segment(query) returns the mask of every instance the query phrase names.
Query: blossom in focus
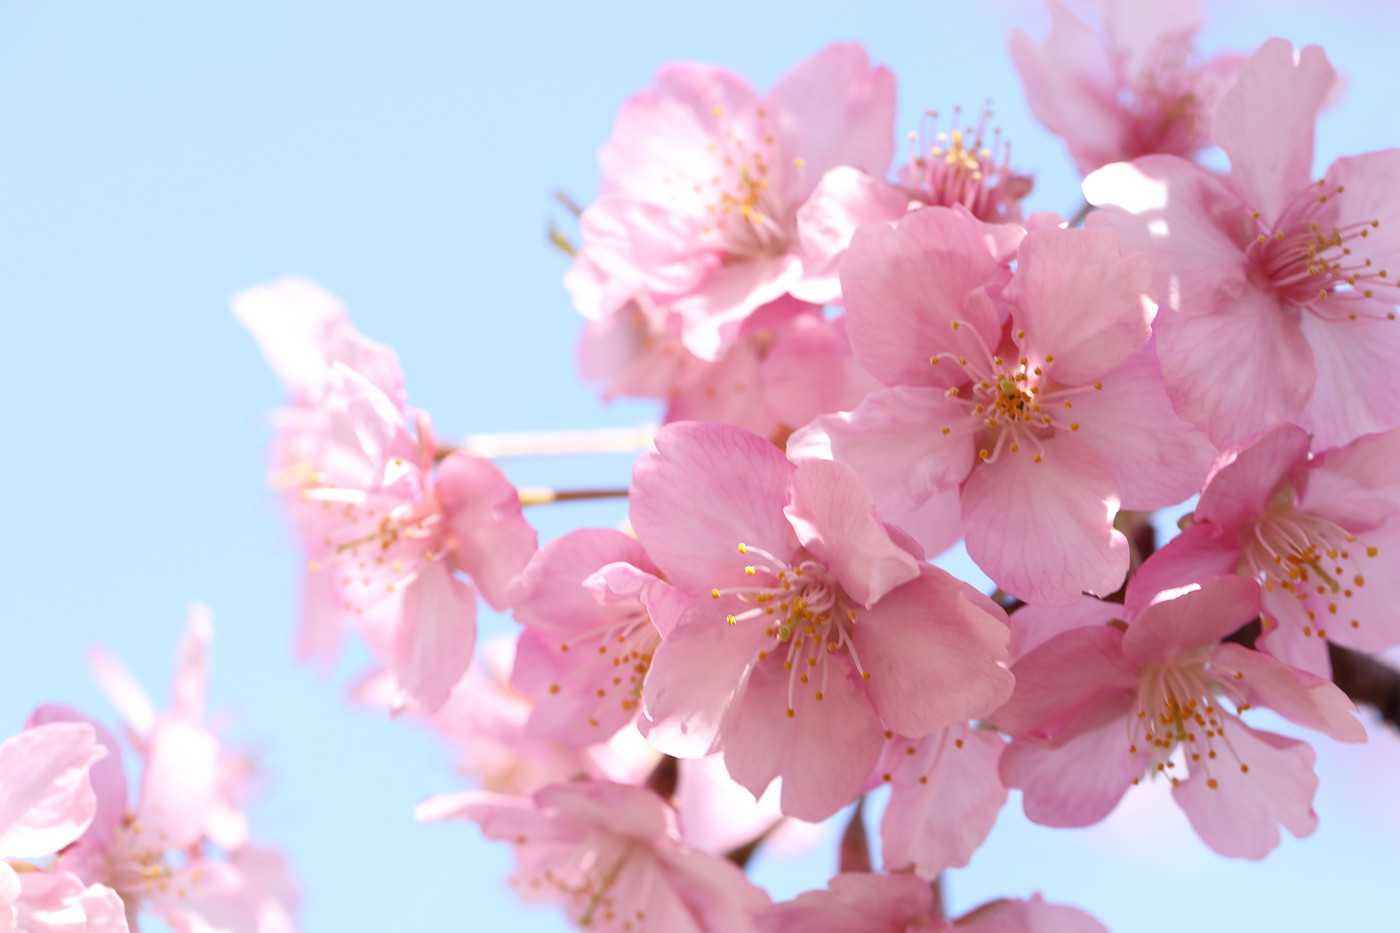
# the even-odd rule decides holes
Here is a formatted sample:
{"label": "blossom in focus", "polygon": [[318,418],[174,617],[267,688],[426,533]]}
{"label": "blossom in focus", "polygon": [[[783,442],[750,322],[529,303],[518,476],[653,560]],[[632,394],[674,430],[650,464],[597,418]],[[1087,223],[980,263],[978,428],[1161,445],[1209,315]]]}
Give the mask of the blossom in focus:
{"label": "blossom in focus", "polygon": [[679,345],[701,359],[716,360],[736,340],[742,321],[759,308],[789,293],[802,301],[803,266],[796,230],[797,212],[827,170],[846,165],[882,176],[893,157],[894,77],[884,67],[871,67],[864,49],[848,44],[830,46],[795,68],[762,97],[741,77],[719,67],[693,63],[671,63],[658,72],[654,88],[638,93],[623,105],[611,138],[599,152],[603,173],[600,197],[580,217],[583,240],[569,284],[580,313],[595,321],[620,312],[672,316]]}
{"label": "blossom in focus", "polygon": [[758,797],[775,777],[782,777],[782,811],[802,819],[819,821],[858,796],[884,745],[886,728],[915,738],[989,712],[1010,692],[1011,678],[997,662],[1003,658],[1007,631],[1002,610],[975,590],[923,562],[917,546],[876,519],[870,494],[844,464],[815,460],[793,465],[768,441],[727,426],[682,422],[664,427],[657,437],[656,451],[642,456],[634,467],[632,518],[639,540],[671,585],[695,598],[675,619],[655,620],[663,635],[643,687],[644,724],[653,746],[679,757],[699,757],[722,748],[732,777]]}
{"label": "blossom in focus", "polygon": [[571,921],[581,928],[617,933],[741,933],[754,930],[752,917],[770,903],[766,894],[748,881],[742,870],[728,860],[691,849],[680,841],[673,810],[656,794],[645,788],[609,783],[584,781],[548,786],[529,798],[473,793],[433,798],[419,805],[416,814],[423,821],[457,818],[476,821],[488,838],[509,842],[515,847],[517,870],[511,886],[523,900],[561,902]]}
{"label": "blossom in focus", "polygon": [[[659,578],[655,566],[635,539],[611,529],[578,529],[547,544],[538,551],[507,593],[516,621],[525,627],[517,645],[512,683],[536,698],[527,726],[532,734],[572,745],[591,745],[605,740],[637,717],[643,681],[661,636],[651,619],[672,617],[687,599]],[[663,601],[678,603],[677,610],[650,609]]]}
{"label": "blossom in focus", "polygon": [[[1034,647],[1011,667],[1017,679],[1015,695],[990,719],[1013,739],[1001,759],[1000,774],[1007,787],[1022,789],[1025,814],[1034,822],[1057,827],[1088,826],[1106,817],[1129,787],[1146,776],[1170,780],[1174,798],[1204,842],[1223,856],[1261,859],[1280,842],[1280,825],[1299,838],[1316,829],[1314,751],[1306,743],[1247,726],[1238,715],[1254,706],[1264,706],[1291,721],[1345,742],[1365,742],[1366,734],[1349,699],[1333,683],[1241,646],[1220,641],[1259,615],[1259,588],[1252,580],[1222,575],[1192,586],[1137,599],[1119,623],[1074,626]],[[1083,611],[1070,608],[1084,622]]]}
{"label": "blossom in focus", "polygon": [[[830,458],[850,465],[874,492],[881,514],[893,521],[939,496],[958,495],[968,553],[1003,590],[1032,603],[1068,604],[1086,591],[1105,596],[1120,587],[1128,568],[1128,541],[1113,525],[1118,508],[1156,508],[1184,500],[1197,490],[1215,451],[1200,432],[1173,415],[1149,342],[1154,309],[1144,296],[1150,270],[1141,255],[1123,255],[1115,237],[1103,231],[1040,229],[1028,233],[1010,224],[987,225],[951,209],[926,208],[907,215],[894,229],[873,225],[859,231],[842,268],[851,342],[858,361],[890,388],[871,394],[852,412],[821,416],[788,440],[793,459]],[[1005,266],[1013,255],[1018,265],[1014,277]]]}
{"label": "blossom in focus", "polygon": [[1157,322],[1157,347],[1165,382],[1178,414],[1203,427],[1220,447],[1231,446],[1280,423],[1294,422],[1309,430],[1319,448],[1342,445],[1358,436],[1400,425],[1400,396],[1374,390],[1389,380],[1400,346],[1395,270],[1400,270],[1400,200],[1394,180],[1400,172],[1400,148],[1337,159],[1316,182],[1311,178],[1316,117],[1333,95],[1337,76],[1320,47],[1293,48],[1286,40],[1271,39],[1248,59],[1235,86],[1220,101],[1212,136],[1230,156],[1230,177],[1224,180],[1178,157],[1159,155],[1105,167],[1084,181],[1085,197],[1097,206],[1087,225],[1116,231],[1127,248],[1144,251],[1154,266],[1153,293],[1164,309]]}
{"label": "blossom in focus", "polygon": [[1323,677],[1331,677],[1327,640],[1372,654],[1400,644],[1400,622],[1394,610],[1400,602],[1400,576],[1394,564],[1400,545],[1400,429],[1362,437],[1345,446],[1309,455],[1309,437],[1300,427],[1285,424],[1226,454],[1213,471],[1196,507],[1191,525],[1144,563],[1135,580],[1136,595],[1201,581],[1211,575],[1236,572],[1261,582],[1263,629],[1256,646],[1274,657]]}
{"label": "blossom in focus", "polygon": [[805,892],[792,901],[776,904],[758,918],[759,933],[911,933],[928,929],[931,933],[1107,933],[1106,929],[1090,915],[1074,907],[1047,903],[1037,894],[1028,899],[1001,899],[980,906],[952,921],[940,916],[929,882],[915,875],[848,872],[832,877],[826,890]]}
{"label": "blossom in focus", "polygon": [[93,727],[85,723],[59,722],[32,727],[0,744],[0,933],[126,933],[128,928],[122,902],[114,890],[101,884],[90,885],[65,870],[42,871],[29,861],[49,857],[74,842],[87,830],[97,811],[97,803],[89,770],[107,754]]}
{"label": "blossom in focus", "polygon": [[1102,36],[1058,0],[1048,0],[1052,28],[1044,40],[1035,41],[1016,29],[1009,46],[1033,115],[1050,131],[1064,140],[1082,175],[1104,165],[1159,153],[1190,159],[1209,146],[1213,107],[1221,94],[1232,85],[1243,57],[1227,53],[1200,62],[1193,53],[1193,38],[1203,22],[1195,0],[1174,0],[1170,3],[1146,3],[1135,0],[1103,0],[1101,5],[1106,31]]}

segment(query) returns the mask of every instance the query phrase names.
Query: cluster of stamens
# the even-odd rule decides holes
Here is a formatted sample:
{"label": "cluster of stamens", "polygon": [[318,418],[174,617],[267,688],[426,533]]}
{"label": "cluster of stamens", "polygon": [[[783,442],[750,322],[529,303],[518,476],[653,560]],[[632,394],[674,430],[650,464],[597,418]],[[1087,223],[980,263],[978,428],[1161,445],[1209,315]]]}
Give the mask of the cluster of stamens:
{"label": "cluster of stamens", "polygon": [[[635,710],[640,698],[643,682],[661,637],[640,604],[635,611],[604,627],[584,632],[569,642],[561,642],[560,649],[564,654],[572,650],[593,651],[592,663],[585,663],[573,669],[567,676],[564,683],[575,678],[585,678],[595,683],[595,695],[600,704],[616,700],[624,712]],[[601,720],[586,709],[588,726],[598,727]],[[564,685],[556,682],[548,686],[549,694],[558,694]]]}
{"label": "cluster of stamens", "polygon": [[[118,829],[111,848],[108,852],[105,883],[119,894],[124,902],[130,905],[155,896],[169,894],[176,874],[166,858],[167,841],[152,839],[129,814]],[[187,883],[195,886],[196,891],[200,890],[200,875],[198,869],[194,869],[184,878],[174,892],[177,897],[185,897],[189,892],[183,885]]]}
{"label": "cluster of stamens", "polygon": [[[1014,173],[1010,167],[1011,146],[1002,139],[1000,128],[993,128],[988,140],[987,123],[993,114],[986,108],[976,126],[961,126],[961,108],[954,108],[950,130],[937,131],[938,112],[928,111],[925,115],[926,126],[908,135],[912,149],[904,180],[918,199],[930,205],[950,207],[958,203],[979,219],[986,221],[1012,220],[1019,216],[1019,201],[1031,192],[1031,177]],[[932,145],[924,142],[931,137]]]}
{"label": "cluster of stamens", "polygon": [[[635,908],[628,910],[617,903],[611,892],[617,880],[630,858],[638,854],[636,846],[623,840],[600,835],[584,846],[571,849],[552,865],[547,864],[535,875],[527,879],[513,878],[510,883],[516,886],[523,884],[533,891],[551,888],[582,909],[576,921],[580,927],[589,928],[600,922],[603,927],[633,933],[642,933],[645,929],[646,912]],[[518,845],[527,845],[528,837],[521,836],[515,840]]]}
{"label": "cluster of stamens", "polygon": [[[959,353],[941,352],[929,358],[932,365],[953,362],[962,369],[969,383],[949,389],[946,395],[966,404],[969,417],[967,422],[940,426],[942,435],[973,433],[979,442],[978,455],[985,462],[993,462],[1005,452],[1017,453],[1027,446],[1035,463],[1041,462],[1045,452],[1043,441],[1057,429],[1079,431],[1080,424],[1072,418],[1073,396],[1103,389],[1102,382],[1073,387],[1052,387],[1047,374],[1055,356],[1046,353],[1039,364],[1023,354],[1012,361],[992,352],[971,325],[955,320],[951,326],[955,332],[971,332],[979,350],[972,358]],[[1015,333],[1017,341],[1025,339],[1025,331],[1018,329]]]}
{"label": "cluster of stamens", "polygon": [[[739,543],[739,553],[756,562],[744,566],[745,574],[754,579],[754,585],[711,590],[713,599],[731,595],[753,604],[752,608],[724,617],[728,625],[763,624],[770,644],[758,652],[758,660],[779,659],[788,673],[788,717],[795,717],[795,696],[804,688],[813,689],[813,700],[824,701],[832,674],[831,667],[843,654],[864,680],[871,680],[871,673],[863,668],[850,631],[859,617],[838,584],[831,579],[821,564],[807,558],[792,566],[759,548]],[[838,669],[835,676],[845,676],[845,670]]]}
{"label": "cluster of stamens", "polygon": [[1207,788],[1216,789],[1219,783],[1211,771],[1222,766],[1222,753],[1229,756],[1243,773],[1249,773],[1249,765],[1241,759],[1226,733],[1226,713],[1220,708],[1217,697],[1225,695],[1241,713],[1250,707],[1234,684],[1243,679],[1243,672],[1222,670],[1202,653],[1148,666],[1141,673],[1135,715],[1128,720],[1129,753],[1133,755],[1146,754],[1149,758],[1149,772],[1152,776],[1163,775],[1176,785],[1181,779],[1176,772],[1175,750],[1181,746],[1189,770],[1205,773]]}
{"label": "cluster of stamens", "polygon": [[338,588],[345,597],[344,608],[358,614],[414,580],[422,563],[440,559],[445,548],[442,517],[434,496],[428,495],[422,501],[409,503],[357,489],[329,486],[313,482],[301,490],[300,499],[308,506],[319,504],[319,515],[314,511],[306,518],[325,529],[320,540],[322,557],[308,562],[308,570],[314,573],[329,570],[337,575]]}
{"label": "cluster of stamens", "polygon": [[[1285,501],[1276,501],[1264,515],[1244,532],[1242,568],[1262,582],[1266,594],[1280,594],[1283,598],[1265,600],[1264,626],[1270,629],[1286,621],[1301,631],[1304,636],[1327,638],[1329,625],[1336,624],[1359,630],[1363,621],[1350,611],[1348,600],[1367,583],[1361,560],[1377,558],[1378,550],[1327,519],[1299,512]],[[1292,489],[1285,489],[1279,499],[1292,500]],[[1276,607],[1283,618],[1268,612]]]}
{"label": "cluster of stamens", "polygon": [[[783,157],[776,150],[777,140],[765,108],[732,119],[720,105],[712,108],[717,134],[707,145],[708,152],[720,157],[720,164],[705,177],[683,167],[662,178],[673,202],[699,198],[709,220],[702,230],[729,259],[740,260],[785,253],[795,233],[796,205],[789,204],[784,173],[774,171],[775,161]],[[800,174],[804,165],[802,158],[791,158],[791,166]]]}
{"label": "cluster of stamens", "polygon": [[1328,308],[1317,303],[1327,298],[1366,299],[1375,297],[1377,288],[1395,288],[1395,283],[1386,270],[1375,266],[1372,260],[1356,253],[1381,222],[1375,218],[1337,226],[1323,223],[1317,219],[1326,204],[1344,194],[1344,187],[1322,181],[1300,193],[1284,210],[1276,226],[1270,227],[1256,210],[1252,213],[1253,239],[1246,251],[1255,274],[1286,301],[1329,320],[1396,319],[1394,308],[1382,310],[1359,302],[1348,306],[1343,318],[1335,308]]}

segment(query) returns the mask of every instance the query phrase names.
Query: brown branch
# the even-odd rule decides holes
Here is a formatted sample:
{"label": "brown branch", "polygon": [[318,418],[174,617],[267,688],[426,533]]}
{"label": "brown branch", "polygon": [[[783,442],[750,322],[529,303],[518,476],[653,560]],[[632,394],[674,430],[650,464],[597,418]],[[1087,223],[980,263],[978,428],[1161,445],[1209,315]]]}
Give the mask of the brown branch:
{"label": "brown branch", "polygon": [[1384,721],[1396,729],[1400,729],[1400,671],[1376,657],[1328,642],[1328,647],[1334,681],[1355,703],[1376,708]]}
{"label": "brown branch", "polygon": [[678,761],[675,757],[664,754],[646,780],[645,786],[667,800],[671,800],[675,795],[679,785],[679,776]]}
{"label": "brown branch", "polygon": [[863,817],[864,797],[857,798],[855,807],[843,832],[839,846],[838,871],[842,873],[853,872],[871,872],[872,868],[869,840]]}

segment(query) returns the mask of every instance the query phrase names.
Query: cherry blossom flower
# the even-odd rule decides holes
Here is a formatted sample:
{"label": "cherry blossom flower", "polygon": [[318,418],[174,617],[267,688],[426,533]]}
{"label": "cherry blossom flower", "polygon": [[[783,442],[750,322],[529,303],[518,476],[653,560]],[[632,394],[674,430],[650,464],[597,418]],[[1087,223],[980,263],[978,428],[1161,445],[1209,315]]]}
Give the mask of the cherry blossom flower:
{"label": "cherry blossom flower", "polygon": [[914,875],[853,873],[847,872],[830,879],[827,890],[805,892],[792,901],[776,904],[757,918],[759,933],[911,933],[916,930],[927,930],[931,933],[1108,933],[1091,915],[1071,906],[1046,903],[1038,894],[1027,900],[1003,899],[979,906],[956,920],[947,920],[938,914],[929,882]]}
{"label": "cherry blossom flower", "polygon": [[448,455],[434,468],[437,452],[427,415],[414,411],[415,429],[411,431],[403,411],[373,385],[341,363],[332,364],[332,378],[345,400],[331,419],[330,431],[348,439],[343,448],[359,456],[371,481],[343,486],[314,475],[300,488],[300,523],[308,536],[309,572],[328,576],[331,586],[324,597],[335,602],[320,609],[368,614],[366,633],[377,652],[389,659],[400,690],[399,706],[411,699],[428,709],[440,706],[469,663],[475,639],[476,590],[456,574],[469,575],[491,607],[505,608],[505,589],[535,550],[536,534],[522,516],[517,490],[491,461],[459,452]]}
{"label": "cherry blossom flower", "polygon": [[1319,181],[1310,181],[1316,115],[1331,97],[1337,77],[1321,48],[1312,45],[1296,52],[1287,41],[1268,41],[1247,61],[1238,83],[1220,100],[1213,137],[1230,156],[1231,174],[1228,182],[1173,156],[1154,156],[1101,169],[1084,182],[1087,198],[1104,209],[1094,212],[1088,226],[1116,230],[1128,248],[1144,250],[1154,265],[1154,292],[1165,309],[1157,323],[1158,350],[1166,385],[1178,413],[1205,428],[1217,444],[1228,447],[1279,423],[1294,422],[1308,429],[1322,448],[1344,444],[1357,436],[1400,425],[1400,400],[1372,386],[1387,378],[1400,346],[1400,330],[1394,306],[1400,299],[1391,270],[1400,267],[1400,240],[1390,226],[1400,211],[1392,182],[1400,167],[1400,148],[1336,160]]}
{"label": "cherry blossom flower", "polygon": [[136,931],[140,912],[150,911],[181,932],[212,929],[235,933],[276,933],[259,925],[266,901],[291,884],[284,874],[275,889],[263,889],[267,874],[256,879],[241,872],[234,862],[214,857],[204,830],[219,799],[218,747],[210,733],[168,716],[158,720],[142,755],[143,769],[136,806],[127,809],[128,785],[116,739],[104,728],[72,709],[45,705],[30,718],[31,729],[51,723],[89,724],[109,754],[92,769],[92,785],[97,798],[96,814],[86,831],[60,854],[56,867],[89,883],[105,885],[115,891],[124,906],[127,924]]}
{"label": "cherry blossom flower", "polygon": [[1215,574],[1237,572],[1262,583],[1263,630],[1257,647],[1285,662],[1324,677],[1331,677],[1326,639],[1366,652],[1379,652],[1400,643],[1400,622],[1394,615],[1400,599],[1400,577],[1393,562],[1400,551],[1400,479],[1400,429],[1364,437],[1309,458],[1307,434],[1300,428],[1286,424],[1263,434],[1244,447],[1224,455],[1213,471],[1194,513],[1192,526],[1151,557],[1139,571],[1135,593],[1142,594],[1198,581]]}
{"label": "cherry blossom flower", "polygon": [[741,77],[721,68],[693,63],[670,63],[657,74],[655,88],[635,95],[622,108],[611,138],[600,151],[603,174],[600,198],[581,215],[583,244],[569,282],[580,312],[593,321],[623,311],[676,315],[680,344],[701,359],[715,360],[732,344],[742,321],[760,307],[790,292],[800,299],[803,270],[796,237],[796,213],[826,171],[842,164],[883,175],[893,154],[894,80],[888,69],[871,67],[865,51],[856,45],[832,45],[792,70],[763,98]]}
{"label": "cherry blossom flower", "polygon": [[655,620],[663,635],[642,690],[647,733],[653,746],[679,757],[699,757],[723,747],[731,775],[757,796],[776,777],[783,777],[782,811],[806,820],[823,819],[856,797],[880,754],[885,728],[917,737],[988,712],[1010,689],[1010,677],[999,665],[1007,635],[1004,613],[989,599],[918,559],[916,545],[891,531],[874,516],[870,495],[845,465],[815,460],[793,466],[774,446],[753,435],[722,425],[683,423],[666,426],[633,470],[632,517],[640,542],[673,586],[696,598],[675,619]]}
{"label": "cherry blossom flower", "polygon": [[1106,817],[1129,787],[1146,775],[1171,780],[1174,797],[1203,841],[1221,855],[1259,860],[1278,845],[1280,824],[1298,838],[1312,833],[1318,822],[1311,803],[1318,782],[1312,770],[1316,755],[1306,743],[1247,726],[1237,714],[1261,705],[1292,721],[1345,742],[1365,742],[1365,728],[1354,718],[1355,706],[1333,683],[1222,639],[1259,614],[1259,587],[1238,576],[1218,576],[1195,585],[1134,600],[1141,610],[1126,609],[1126,624],[1090,624],[1068,629],[1034,648],[1011,667],[1017,679],[1016,694],[991,720],[1014,739],[1001,758],[1000,773],[1008,787],[1023,789],[1024,812],[1031,821],[1051,826],[1088,826]]}
{"label": "cherry blossom flower", "polygon": [[527,727],[533,734],[572,745],[591,745],[605,740],[637,717],[644,678],[661,635],[652,622],[653,615],[669,619],[677,609],[654,611],[648,607],[663,601],[688,601],[659,578],[655,566],[635,538],[607,529],[579,529],[541,547],[506,595],[517,621],[526,627],[517,644],[513,684],[536,698]]}
{"label": "cherry blossom flower", "polygon": [[4,933],[126,933],[128,928],[122,903],[115,891],[101,884],[89,885],[68,871],[42,871],[30,861],[52,856],[82,836],[93,820],[98,806],[89,771],[107,755],[93,727],[85,723],[60,722],[35,726],[0,743],[0,930]]}
{"label": "cherry blossom flower", "polygon": [[[869,395],[853,412],[822,416],[792,436],[787,449],[793,458],[829,457],[851,465],[874,492],[887,519],[923,506],[937,494],[959,494],[968,553],[1004,590],[1032,603],[1068,604],[1085,591],[1105,596],[1120,587],[1128,567],[1128,541],[1112,526],[1118,508],[1154,508],[1180,501],[1196,491],[1215,452],[1200,433],[1173,415],[1149,343],[1153,307],[1142,297],[1150,273],[1141,256],[1120,254],[1116,238],[1102,231],[1044,229],[1025,234],[1010,225],[986,225],[947,208],[927,208],[908,215],[895,229],[871,225],[858,232],[842,270],[852,346],[858,361],[891,388]],[[1012,277],[1004,264],[1014,251],[1018,269]]]}
{"label": "cherry blossom flower", "polygon": [[998,775],[998,762],[1005,744],[998,732],[958,724],[915,740],[891,734],[875,770],[892,791],[880,823],[882,861],[886,871],[912,868],[919,877],[932,881],[946,868],[965,867],[991,830],[1008,794]]}
{"label": "cherry blossom flower", "polygon": [[747,880],[741,870],[728,860],[690,849],[679,840],[673,812],[660,797],[648,789],[612,783],[578,782],[548,786],[529,799],[478,793],[433,798],[418,806],[417,819],[428,821],[459,817],[477,822],[487,837],[509,842],[515,847],[518,869],[511,886],[526,900],[561,902],[571,921],[580,927],[614,933],[736,933],[754,930],[752,917],[770,903],[766,894]]}
{"label": "cherry blossom flower", "polygon": [[1011,35],[1010,54],[1020,74],[1030,110],[1045,127],[1064,140],[1081,173],[1086,174],[1106,164],[1158,153],[1190,158],[1210,145],[1211,112],[1218,97],[1233,83],[1243,57],[1227,53],[1199,63],[1193,54],[1192,39],[1201,26],[1201,14],[1194,0],[1160,4],[1110,0],[1100,3],[1107,35],[1100,35],[1058,0],[1048,0],[1052,28],[1045,39],[1037,42],[1018,29]]}

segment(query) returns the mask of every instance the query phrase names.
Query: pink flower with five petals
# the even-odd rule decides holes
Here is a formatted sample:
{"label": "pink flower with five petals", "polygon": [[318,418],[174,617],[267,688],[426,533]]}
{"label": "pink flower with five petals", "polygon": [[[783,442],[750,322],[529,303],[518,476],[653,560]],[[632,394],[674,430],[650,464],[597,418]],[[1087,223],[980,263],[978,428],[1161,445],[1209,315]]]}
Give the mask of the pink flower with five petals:
{"label": "pink flower with five petals", "polygon": [[858,795],[883,747],[885,728],[916,737],[983,714],[1010,692],[1011,678],[999,664],[1007,636],[1004,613],[985,596],[921,561],[915,545],[876,519],[870,494],[845,465],[816,460],[794,465],[766,440],[727,426],[682,422],[668,426],[657,436],[657,451],[639,458],[634,470],[632,517],[640,541],[673,586],[697,598],[673,620],[657,620],[663,634],[642,692],[649,738],[656,748],[681,757],[698,757],[723,747],[730,774],[757,796],[781,775],[783,812],[806,820],[822,820]]}

